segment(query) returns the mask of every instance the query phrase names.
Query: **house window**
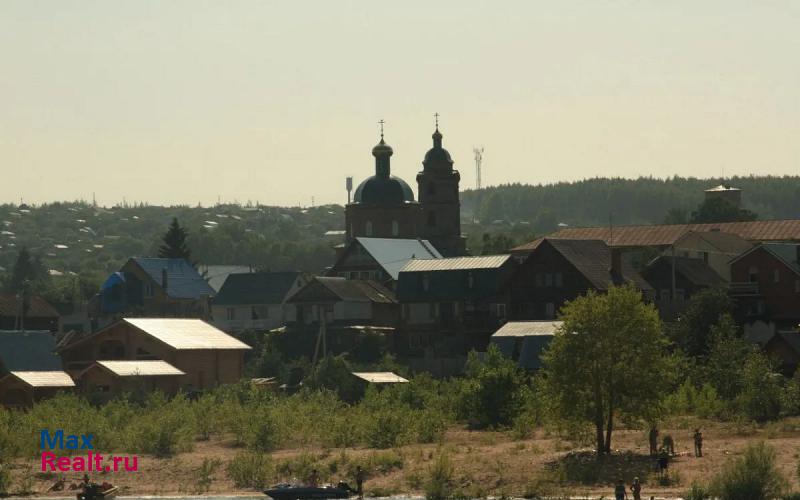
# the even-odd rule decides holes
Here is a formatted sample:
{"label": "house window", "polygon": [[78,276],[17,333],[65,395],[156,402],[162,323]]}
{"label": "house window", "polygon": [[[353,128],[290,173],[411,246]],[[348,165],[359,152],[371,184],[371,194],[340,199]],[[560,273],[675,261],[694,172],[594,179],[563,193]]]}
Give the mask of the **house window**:
{"label": "house window", "polygon": [[157,360],[158,358],[159,357],[155,356],[146,350],[141,348],[137,348],[136,353],[136,359],[141,360]]}
{"label": "house window", "polygon": [[555,286],[558,287],[562,287],[563,285],[563,277],[562,273],[558,272],[560,273],[555,273],[554,278]]}
{"label": "house window", "polygon": [[467,277],[467,284],[468,288],[472,289],[474,286],[474,276],[472,272],[470,272]]}
{"label": "house window", "polygon": [[354,271],[353,271],[349,273],[349,279],[358,279],[358,272]]}
{"label": "house window", "polygon": [[553,283],[553,274],[549,273],[545,273],[545,286],[548,287],[552,287]]}
{"label": "house window", "polygon": [[780,281],[780,273],[779,269],[775,269],[773,272],[773,277],[774,283],[779,283]]}
{"label": "house window", "polygon": [[372,236],[373,232],[373,225],[371,221],[366,221],[365,228],[365,232],[366,236]]}
{"label": "house window", "polygon": [[422,277],[422,286],[423,290],[428,291],[430,286],[428,274],[424,274]]}
{"label": "house window", "polygon": [[430,227],[435,227],[436,225],[436,213],[431,211],[432,212],[428,212],[427,221],[427,225]]}
{"label": "house window", "polygon": [[230,320],[235,320],[235,308],[229,306],[226,310],[226,316],[227,320],[232,321]]}
{"label": "house window", "polygon": [[149,298],[153,297],[153,287],[151,283],[145,283],[144,286],[144,296],[145,298]]}
{"label": "house window", "polygon": [[536,273],[534,277],[535,286],[537,287],[541,287],[543,284],[542,274],[540,273]]}
{"label": "house window", "polygon": [[394,220],[392,222],[392,235],[394,236],[398,236],[399,234],[399,225],[398,221]]}
{"label": "house window", "polygon": [[547,319],[551,319],[555,317],[555,308],[554,304],[555,303],[549,302],[545,304],[545,315]]}
{"label": "house window", "polygon": [[750,267],[748,271],[749,282],[757,282],[758,280],[758,268],[756,267]]}
{"label": "house window", "polygon": [[492,304],[491,309],[493,309],[495,313],[495,316],[499,318],[505,318],[506,316],[506,304],[500,303],[496,303],[498,304]]}
{"label": "house window", "polygon": [[252,320],[256,320],[259,319],[259,316],[256,306],[251,306],[251,318]]}

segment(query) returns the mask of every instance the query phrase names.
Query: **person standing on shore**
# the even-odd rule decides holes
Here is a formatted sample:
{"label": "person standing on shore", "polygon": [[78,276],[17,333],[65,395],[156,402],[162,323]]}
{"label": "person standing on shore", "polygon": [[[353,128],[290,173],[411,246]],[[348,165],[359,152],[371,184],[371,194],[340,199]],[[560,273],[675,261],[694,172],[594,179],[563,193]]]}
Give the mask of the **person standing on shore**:
{"label": "person standing on shore", "polygon": [[648,438],[649,436],[650,455],[653,456],[657,455],[658,451],[658,440],[659,432],[655,424],[653,424],[650,429]]}
{"label": "person standing on shore", "polygon": [[361,466],[357,466],[356,473],[356,478],[355,476],[356,481],[357,489],[356,489],[359,499],[363,499],[363,485],[365,477],[365,473]]}
{"label": "person standing on shore", "polygon": [[624,500],[627,498],[627,494],[625,485],[623,479],[619,479],[615,488],[615,500]]}
{"label": "person standing on shore", "polygon": [[701,433],[699,429],[695,429],[694,436],[695,457],[702,457],[702,446],[703,438]]}
{"label": "person standing on shore", "polygon": [[631,486],[631,491],[633,495],[633,499],[636,500],[641,500],[641,485],[638,477],[635,477]]}

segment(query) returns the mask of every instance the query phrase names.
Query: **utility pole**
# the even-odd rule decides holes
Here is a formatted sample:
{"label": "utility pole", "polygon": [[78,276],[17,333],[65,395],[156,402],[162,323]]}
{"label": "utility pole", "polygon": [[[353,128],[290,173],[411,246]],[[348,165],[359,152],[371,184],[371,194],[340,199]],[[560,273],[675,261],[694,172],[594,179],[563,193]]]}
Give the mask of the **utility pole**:
{"label": "utility pole", "polygon": [[481,189],[481,183],[482,185],[481,177],[482,161],[484,149],[483,147],[475,147],[473,149],[475,162],[476,176],[476,189]]}

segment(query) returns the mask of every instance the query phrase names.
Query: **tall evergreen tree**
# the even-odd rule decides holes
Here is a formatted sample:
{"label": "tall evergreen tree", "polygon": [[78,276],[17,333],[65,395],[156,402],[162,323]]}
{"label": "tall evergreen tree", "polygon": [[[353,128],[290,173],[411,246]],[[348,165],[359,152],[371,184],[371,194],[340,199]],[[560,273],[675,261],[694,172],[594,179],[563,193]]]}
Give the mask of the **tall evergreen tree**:
{"label": "tall evergreen tree", "polygon": [[37,257],[33,257],[25,246],[20,251],[13,267],[10,279],[8,283],[8,292],[17,293],[21,291],[27,282],[34,282],[44,277],[44,268],[41,262]]}
{"label": "tall evergreen tree", "polygon": [[158,256],[164,258],[183,258],[190,262],[191,252],[186,242],[188,234],[186,230],[178,222],[177,218],[173,218],[169,228],[162,239],[163,243],[159,248]]}

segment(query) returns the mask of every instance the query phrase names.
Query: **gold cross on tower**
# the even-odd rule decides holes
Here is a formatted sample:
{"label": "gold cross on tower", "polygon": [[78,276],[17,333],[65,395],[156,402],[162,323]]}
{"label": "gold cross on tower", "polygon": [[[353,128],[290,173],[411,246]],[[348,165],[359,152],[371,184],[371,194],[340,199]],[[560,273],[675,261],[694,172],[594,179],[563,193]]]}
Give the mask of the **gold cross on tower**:
{"label": "gold cross on tower", "polygon": [[439,116],[440,116],[438,112],[437,112],[434,114],[435,118],[436,129],[438,130],[438,120]]}
{"label": "gold cross on tower", "polygon": [[385,121],[382,119],[378,122],[380,124],[381,136],[382,141],[384,137],[384,125]]}

